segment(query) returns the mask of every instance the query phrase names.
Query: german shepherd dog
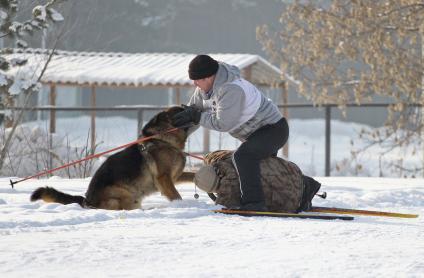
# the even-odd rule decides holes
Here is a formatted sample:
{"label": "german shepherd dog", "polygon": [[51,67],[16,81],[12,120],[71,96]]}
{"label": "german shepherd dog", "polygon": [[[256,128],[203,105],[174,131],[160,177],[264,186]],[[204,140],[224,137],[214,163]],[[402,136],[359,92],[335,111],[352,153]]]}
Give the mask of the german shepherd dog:
{"label": "german shepherd dog", "polygon": [[175,187],[176,182],[187,181],[194,176],[189,173],[182,175],[186,160],[183,151],[188,134],[188,128],[182,128],[172,132],[163,133],[173,127],[171,123],[172,117],[184,109],[176,106],[159,113],[146,124],[142,130],[142,137],[155,135],[155,137],[141,143],[132,145],[110,156],[99,168],[94,175],[88,187],[85,197],[67,194],[50,187],[40,187],[33,192],[30,199],[34,201],[40,200],[64,204],[77,203],[83,207],[113,210],[129,210],[141,208],[142,199],[151,194],[159,191],[170,201],[182,199]]}

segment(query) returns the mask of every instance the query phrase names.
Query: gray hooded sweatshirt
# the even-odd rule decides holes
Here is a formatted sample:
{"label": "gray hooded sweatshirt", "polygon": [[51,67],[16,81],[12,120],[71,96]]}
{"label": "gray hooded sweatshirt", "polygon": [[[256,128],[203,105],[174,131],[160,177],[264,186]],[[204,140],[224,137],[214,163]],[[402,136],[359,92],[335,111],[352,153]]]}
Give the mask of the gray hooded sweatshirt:
{"label": "gray hooded sweatshirt", "polygon": [[246,80],[240,77],[240,70],[235,66],[229,65],[219,61],[219,66],[211,91],[205,92],[199,88],[196,89],[188,104],[193,105],[202,111],[199,124],[206,128],[222,132],[228,132],[234,137],[242,141],[259,128],[265,125],[273,124],[282,119],[282,115],[276,106],[259,91],[256,87]]}

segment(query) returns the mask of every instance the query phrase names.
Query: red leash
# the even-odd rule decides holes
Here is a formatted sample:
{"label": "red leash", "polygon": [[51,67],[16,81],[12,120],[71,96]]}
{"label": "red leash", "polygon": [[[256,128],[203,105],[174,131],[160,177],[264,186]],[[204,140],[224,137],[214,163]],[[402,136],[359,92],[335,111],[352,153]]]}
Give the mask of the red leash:
{"label": "red leash", "polygon": [[203,161],[205,160],[203,157],[195,155],[185,152],[184,153],[185,155],[190,156]]}
{"label": "red leash", "polygon": [[[90,155],[82,159],[75,161],[69,163],[53,169],[47,170],[31,176],[29,176],[17,181],[12,181],[10,178],[10,184],[13,189],[14,185],[21,182],[47,174],[51,173],[56,171],[82,162],[88,160],[99,157],[105,154],[136,144],[153,138],[158,135],[173,132],[184,127],[180,127],[178,128],[173,128],[157,134],[151,135],[153,136],[143,137],[137,140],[131,142],[100,153]],[[192,156],[200,159],[204,159],[203,158],[190,155]]]}

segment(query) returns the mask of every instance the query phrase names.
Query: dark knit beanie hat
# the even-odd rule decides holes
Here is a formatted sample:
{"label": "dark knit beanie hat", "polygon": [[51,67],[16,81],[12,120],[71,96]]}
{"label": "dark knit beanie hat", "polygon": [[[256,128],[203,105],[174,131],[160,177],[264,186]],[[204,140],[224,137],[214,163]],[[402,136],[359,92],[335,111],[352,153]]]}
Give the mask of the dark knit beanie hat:
{"label": "dark knit beanie hat", "polygon": [[188,71],[190,80],[196,80],[205,78],[214,75],[218,70],[218,66],[219,68],[218,62],[209,56],[207,55],[198,55],[190,62]]}

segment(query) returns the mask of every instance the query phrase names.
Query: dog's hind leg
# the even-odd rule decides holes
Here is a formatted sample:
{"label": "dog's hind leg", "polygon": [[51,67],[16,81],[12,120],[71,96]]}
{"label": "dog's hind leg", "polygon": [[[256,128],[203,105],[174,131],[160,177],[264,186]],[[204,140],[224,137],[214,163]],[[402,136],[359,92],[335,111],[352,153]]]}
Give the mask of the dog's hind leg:
{"label": "dog's hind leg", "polygon": [[160,175],[157,179],[157,184],[158,188],[162,195],[164,195],[167,199],[171,201],[176,200],[180,200],[182,199],[180,195],[176,189],[174,184],[171,178],[168,174]]}
{"label": "dog's hind leg", "polygon": [[112,198],[108,198],[110,199],[103,200],[100,202],[99,207],[100,209],[115,210],[121,210],[123,209],[121,203],[122,202],[118,199]]}
{"label": "dog's hind leg", "polygon": [[98,207],[98,208],[102,209],[115,210],[130,210],[140,208],[141,206],[140,202],[136,200],[131,192],[121,185],[122,186],[110,186],[105,189],[102,193]]}

